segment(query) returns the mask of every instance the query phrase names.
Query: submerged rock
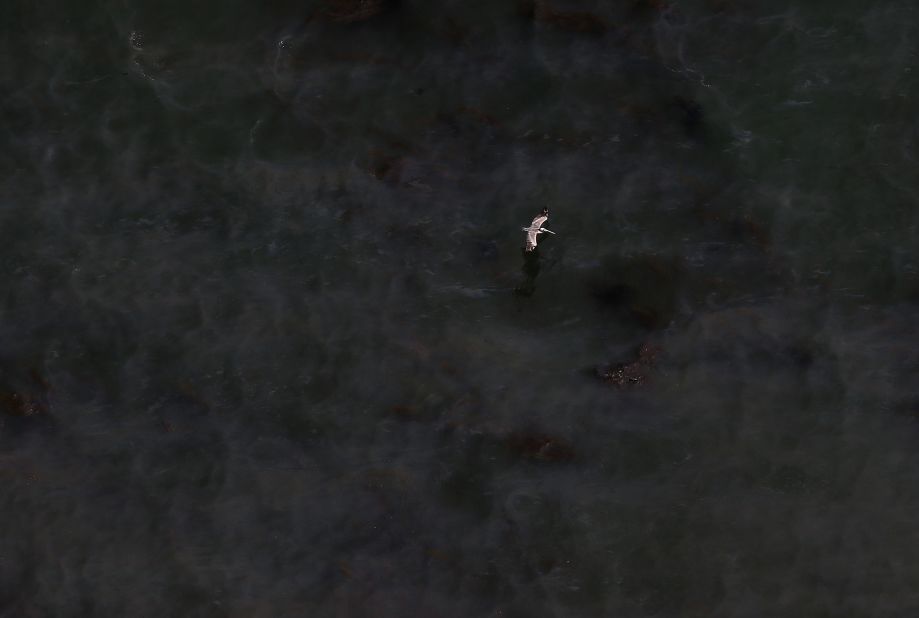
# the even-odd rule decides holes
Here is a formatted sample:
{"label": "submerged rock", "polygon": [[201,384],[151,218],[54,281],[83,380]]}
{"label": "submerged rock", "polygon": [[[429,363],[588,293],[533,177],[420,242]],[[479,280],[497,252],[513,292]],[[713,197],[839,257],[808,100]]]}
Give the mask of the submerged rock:
{"label": "submerged rock", "polygon": [[351,23],[365,21],[377,16],[392,8],[398,3],[394,0],[328,0],[323,15],[330,21],[341,23]]}
{"label": "submerged rock", "polygon": [[4,411],[8,414],[14,416],[27,417],[47,412],[47,408],[41,401],[29,394],[24,394],[16,392],[5,392],[0,395],[0,402]]}
{"label": "submerged rock", "polygon": [[646,342],[641,345],[637,351],[637,359],[632,362],[597,368],[596,372],[598,377],[605,382],[620,388],[645,384],[649,379],[658,357],[662,349]]}
{"label": "submerged rock", "polygon": [[0,408],[7,415],[18,417],[30,417],[49,413],[49,408],[47,395],[51,388],[49,383],[36,369],[30,369],[28,381],[19,389],[8,385],[6,389],[0,390]]}
{"label": "submerged rock", "polygon": [[746,215],[742,218],[734,220],[733,225],[735,233],[741,240],[751,243],[761,250],[766,250],[770,247],[771,241],[770,234],[765,225],[755,220],[750,215]]}
{"label": "submerged rock", "polygon": [[402,156],[390,154],[378,149],[371,149],[370,154],[370,161],[368,171],[374,178],[395,184],[399,182],[406,159]]}
{"label": "submerged rock", "polygon": [[175,433],[193,429],[198,430],[202,429],[211,412],[211,405],[205,397],[190,380],[182,380],[173,384],[165,385],[155,404],[156,416],[159,422],[159,426],[165,433]]}
{"label": "submerged rock", "polygon": [[387,410],[388,415],[392,416],[392,417],[404,420],[417,420],[423,416],[422,411],[418,407],[410,405],[399,404],[390,406]]}
{"label": "submerged rock", "polygon": [[572,446],[567,440],[544,433],[524,431],[508,434],[504,441],[505,446],[515,454],[527,459],[548,462],[566,462],[572,460],[575,454]]}

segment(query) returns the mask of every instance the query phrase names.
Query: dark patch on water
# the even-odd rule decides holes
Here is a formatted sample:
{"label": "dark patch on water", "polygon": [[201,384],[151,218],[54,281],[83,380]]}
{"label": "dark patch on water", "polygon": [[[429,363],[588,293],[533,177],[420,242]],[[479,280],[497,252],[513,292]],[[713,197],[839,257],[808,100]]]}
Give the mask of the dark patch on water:
{"label": "dark patch on water", "polygon": [[620,317],[629,317],[645,328],[652,330],[666,327],[676,315],[682,275],[682,270],[677,259],[654,256],[640,256],[621,258],[617,256],[608,258],[588,282],[588,287],[594,299]]}

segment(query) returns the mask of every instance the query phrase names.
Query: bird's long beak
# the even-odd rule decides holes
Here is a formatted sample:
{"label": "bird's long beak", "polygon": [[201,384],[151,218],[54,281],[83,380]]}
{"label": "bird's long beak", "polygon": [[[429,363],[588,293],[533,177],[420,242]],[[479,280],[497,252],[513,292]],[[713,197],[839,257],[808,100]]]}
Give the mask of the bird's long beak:
{"label": "bird's long beak", "polygon": [[543,229],[542,231],[546,233],[550,233],[551,234],[556,235],[556,233],[552,231],[547,229]]}

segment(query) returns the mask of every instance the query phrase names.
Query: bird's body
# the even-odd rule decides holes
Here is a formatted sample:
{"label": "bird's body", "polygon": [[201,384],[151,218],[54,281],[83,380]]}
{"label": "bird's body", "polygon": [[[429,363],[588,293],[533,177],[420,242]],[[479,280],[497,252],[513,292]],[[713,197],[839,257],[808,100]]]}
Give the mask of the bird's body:
{"label": "bird's body", "polygon": [[548,209],[544,208],[542,212],[533,219],[529,227],[522,228],[527,234],[525,251],[530,252],[536,249],[537,245],[537,236],[542,233],[546,233],[555,234],[555,233],[541,226],[548,220]]}

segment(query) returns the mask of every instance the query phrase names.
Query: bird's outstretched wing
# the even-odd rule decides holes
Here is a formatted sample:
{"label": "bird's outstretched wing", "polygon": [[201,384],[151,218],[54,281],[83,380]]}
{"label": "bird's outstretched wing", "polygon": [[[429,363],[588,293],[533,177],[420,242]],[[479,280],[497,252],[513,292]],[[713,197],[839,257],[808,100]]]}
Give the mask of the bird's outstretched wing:
{"label": "bird's outstretched wing", "polygon": [[531,227],[532,228],[538,229],[543,226],[544,223],[548,220],[548,216],[540,214],[532,220]]}
{"label": "bird's outstretched wing", "polygon": [[531,251],[535,249],[537,245],[537,241],[538,227],[532,227],[527,231],[526,244],[526,250]]}

